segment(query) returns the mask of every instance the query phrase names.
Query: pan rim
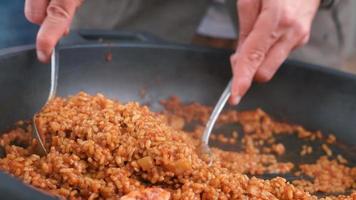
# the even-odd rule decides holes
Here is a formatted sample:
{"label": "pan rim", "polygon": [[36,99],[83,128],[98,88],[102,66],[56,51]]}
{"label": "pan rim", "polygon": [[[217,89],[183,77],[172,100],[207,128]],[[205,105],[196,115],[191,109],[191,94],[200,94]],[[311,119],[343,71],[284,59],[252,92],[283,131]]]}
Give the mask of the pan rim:
{"label": "pan rim", "polygon": [[[73,49],[88,48],[148,48],[153,49],[176,50],[180,50],[203,53],[202,52],[219,54],[222,55],[231,55],[234,51],[227,49],[221,49],[196,45],[188,44],[167,43],[161,44],[142,42],[129,42],[115,43],[111,43],[85,42],[87,43],[71,44],[64,44],[59,46],[61,50]],[[283,64],[290,63],[302,68],[316,72],[319,72],[330,75],[344,78],[351,81],[356,81],[356,74],[354,74],[333,68],[329,66],[324,66],[320,65],[297,60],[293,59],[287,59]],[[34,43],[29,45],[23,45],[0,49],[0,61],[5,58],[11,57],[22,53],[27,51],[31,51],[35,52],[35,47]]]}

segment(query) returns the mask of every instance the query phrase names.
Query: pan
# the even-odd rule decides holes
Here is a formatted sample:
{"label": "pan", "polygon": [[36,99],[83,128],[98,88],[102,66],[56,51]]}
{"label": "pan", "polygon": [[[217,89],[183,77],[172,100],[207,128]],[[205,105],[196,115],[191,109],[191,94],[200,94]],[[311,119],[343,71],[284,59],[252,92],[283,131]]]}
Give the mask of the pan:
{"label": "pan", "polygon": [[[150,105],[151,109],[157,111],[162,108],[158,101],[174,95],[180,97],[183,102],[197,102],[208,105],[214,105],[231,76],[229,60],[232,51],[189,45],[185,45],[166,42],[149,34],[140,32],[123,32],[92,30],[82,30],[73,33],[64,40],[60,47],[60,63],[58,89],[58,96],[64,96],[73,95],[80,91],[84,91],[93,94],[100,92],[111,98],[117,99],[124,102],[135,101]],[[266,84],[254,84],[239,106],[230,109],[244,110],[262,108],[275,119],[286,122],[299,124],[311,130],[319,130],[325,133],[334,133],[341,142],[334,151],[345,155],[353,167],[356,162],[356,76],[307,63],[287,60],[270,83]],[[0,132],[7,130],[19,119],[29,119],[43,105],[49,92],[50,74],[50,69],[48,65],[39,63],[36,58],[34,46],[30,45],[0,50]],[[30,196],[37,199],[51,199],[52,197],[42,194],[6,174],[0,173],[0,196],[6,195],[10,199],[25,199]],[[317,157],[300,158],[296,152],[300,149],[300,144],[294,140],[281,138],[290,149],[297,149],[281,157],[282,160],[287,160],[297,163],[309,163]],[[213,144],[228,150],[237,150],[236,146]],[[144,87],[147,94],[142,99],[139,91]]]}

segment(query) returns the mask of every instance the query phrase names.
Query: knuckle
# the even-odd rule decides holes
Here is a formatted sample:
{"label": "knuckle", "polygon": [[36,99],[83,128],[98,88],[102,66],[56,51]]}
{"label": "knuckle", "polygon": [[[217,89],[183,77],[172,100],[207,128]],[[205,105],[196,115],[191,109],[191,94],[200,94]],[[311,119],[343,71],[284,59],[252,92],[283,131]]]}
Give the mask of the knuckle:
{"label": "knuckle", "polygon": [[58,20],[66,20],[70,19],[70,14],[66,8],[65,7],[65,6],[58,4],[52,4],[48,6],[47,11],[47,15],[52,18]]}
{"label": "knuckle", "polygon": [[288,13],[286,13],[286,15],[285,13],[281,19],[281,26],[285,27],[289,27],[293,26],[296,22],[296,20],[295,16],[292,15]]}
{"label": "knuckle", "polygon": [[300,37],[304,37],[310,33],[310,27],[306,26],[305,23],[296,17],[296,15],[292,14],[294,13],[290,11],[289,12],[287,8],[283,13],[282,17],[280,21],[280,26],[286,28],[292,28],[295,34],[296,35]]}
{"label": "knuckle", "polygon": [[247,57],[247,61],[250,63],[260,63],[264,60],[265,56],[265,52],[261,50],[255,49],[248,53]]}
{"label": "knuckle", "polygon": [[279,32],[277,31],[273,31],[272,33],[271,31],[270,37],[272,41],[273,41],[277,40],[280,36]]}

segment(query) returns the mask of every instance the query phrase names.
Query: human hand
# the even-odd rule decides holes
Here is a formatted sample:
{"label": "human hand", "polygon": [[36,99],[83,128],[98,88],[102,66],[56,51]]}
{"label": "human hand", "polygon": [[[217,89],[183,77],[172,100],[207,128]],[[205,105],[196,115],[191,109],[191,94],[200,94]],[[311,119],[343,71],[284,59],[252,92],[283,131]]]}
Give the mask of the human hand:
{"label": "human hand", "polygon": [[33,23],[40,25],[39,31],[37,35],[36,44],[37,56],[40,61],[44,62],[48,62],[51,54],[54,47],[62,36],[68,34],[71,22],[76,10],[81,4],[83,0],[26,0],[25,5],[25,15],[28,20]]}
{"label": "human hand", "polygon": [[280,66],[287,57],[291,51],[307,43],[309,39],[312,21],[319,7],[320,0],[238,0],[237,5],[239,16],[240,32],[238,45],[236,51],[231,57],[231,62],[233,74],[232,91],[230,102],[236,106],[250,87],[253,80],[261,82],[267,82],[272,78]]}

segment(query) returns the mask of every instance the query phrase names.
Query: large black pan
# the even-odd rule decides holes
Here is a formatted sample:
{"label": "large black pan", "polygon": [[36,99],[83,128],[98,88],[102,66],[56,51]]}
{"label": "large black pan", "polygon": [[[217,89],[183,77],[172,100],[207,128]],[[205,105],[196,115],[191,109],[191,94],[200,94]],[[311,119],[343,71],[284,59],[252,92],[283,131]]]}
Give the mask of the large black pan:
{"label": "large black pan", "polygon": [[[153,109],[159,109],[159,100],[174,95],[181,97],[185,102],[195,101],[210,105],[215,103],[230,77],[229,56],[231,52],[227,51],[184,45],[171,44],[163,42],[147,35],[138,33],[132,34],[112,32],[83,31],[73,35],[67,40],[67,45],[62,46],[60,52],[60,62],[58,95],[65,96],[76,93],[81,90],[94,94],[99,92],[122,101],[139,101],[143,103],[149,103]],[[293,61],[287,61],[269,84],[254,85],[237,109],[241,110],[261,107],[275,118],[284,121],[300,124],[311,130],[320,130],[326,133],[334,133],[345,145],[335,150],[345,153],[353,166],[355,162],[356,128],[356,76],[313,65]],[[29,119],[44,103],[48,94],[49,87],[50,67],[37,61],[34,46],[24,46],[0,51],[0,131],[5,131],[18,119]],[[48,198],[16,181],[4,174],[0,174],[0,197],[6,196],[10,199],[23,199],[30,196],[37,199]],[[308,162],[310,158],[303,160],[296,156],[300,150],[296,141],[290,139],[285,141],[288,149],[294,150],[283,158],[300,162]],[[143,87],[148,92],[144,100],[140,97],[139,92]],[[107,58],[109,54],[113,55],[110,62]]]}

